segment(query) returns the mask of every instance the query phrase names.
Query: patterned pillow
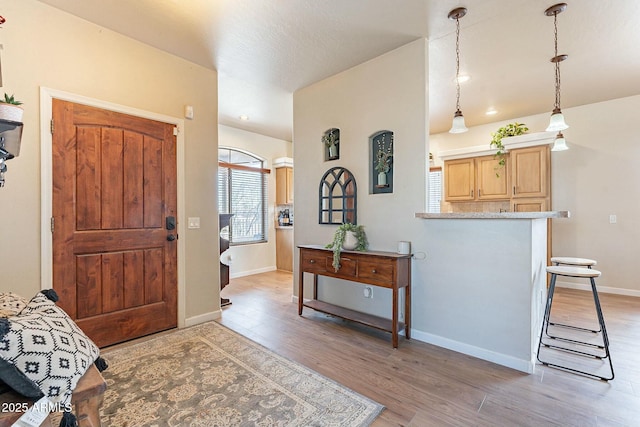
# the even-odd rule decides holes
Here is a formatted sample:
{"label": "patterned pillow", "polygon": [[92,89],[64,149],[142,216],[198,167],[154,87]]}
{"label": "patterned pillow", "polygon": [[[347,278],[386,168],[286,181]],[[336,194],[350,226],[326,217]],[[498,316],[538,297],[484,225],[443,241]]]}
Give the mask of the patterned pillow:
{"label": "patterned pillow", "polygon": [[49,298],[58,299],[52,291],[44,291],[37,294],[18,315],[0,320],[0,379],[20,393],[33,399],[47,396],[52,403],[69,408],[72,394],[79,380],[99,355],[99,349],[80,329],[70,317]]}

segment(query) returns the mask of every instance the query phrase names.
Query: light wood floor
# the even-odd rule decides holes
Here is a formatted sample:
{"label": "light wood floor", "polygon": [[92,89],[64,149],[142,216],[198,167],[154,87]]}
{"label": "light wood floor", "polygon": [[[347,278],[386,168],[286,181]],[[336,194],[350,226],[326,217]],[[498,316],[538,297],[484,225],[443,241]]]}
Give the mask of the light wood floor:
{"label": "light wood floor", "polygon": [[[292,302],[292,274],[278,271],[234,279],[221,293],[232,300],[233,304],[223,309],[221,323],[284,356],[300,363],[382,404],[387,407],[372,426],[640,426],[640,298],[604,294],[600,295],[610,340],[616,379],[607,383],[539,365],[535,374],[530,375],[418,341],[401,339],[399,349],[392,349],[389,334],[305,309],[302,317],[297,315],[297,305]],[[593,305],[590,293],[567,289],[558,289],[554,303],[554,315],[558,321],[583,317],[589,320]]]}

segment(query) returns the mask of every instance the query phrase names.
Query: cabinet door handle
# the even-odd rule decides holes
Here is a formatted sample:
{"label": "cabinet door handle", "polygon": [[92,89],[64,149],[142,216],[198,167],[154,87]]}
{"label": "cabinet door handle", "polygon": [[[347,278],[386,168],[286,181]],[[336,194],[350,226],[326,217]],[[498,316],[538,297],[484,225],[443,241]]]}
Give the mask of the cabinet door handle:
{"label": "cabinet door handle", "polygon": [[471,189],[470,193],[470,197],[473,197],[473,189]]}
{"label": "cabinet door handle", "polygon": [[481,195],[481,191],[482,190],[478,189],[478,197],[482,196]]}
{"label": "cabinet door handle", "polygon": [[312,259],[310,260],[309,261],[310,264],[314,264],[316,261]]}
{"label": "cabinet door handle", "polygon": [[513,193],[515,196],[516,192],[516,186],[513,186]]}
{"label": "cabinet door handle", "polygon": [[340,259],[347,261],[352,261],[352,259],[344,257],[343,257]]}

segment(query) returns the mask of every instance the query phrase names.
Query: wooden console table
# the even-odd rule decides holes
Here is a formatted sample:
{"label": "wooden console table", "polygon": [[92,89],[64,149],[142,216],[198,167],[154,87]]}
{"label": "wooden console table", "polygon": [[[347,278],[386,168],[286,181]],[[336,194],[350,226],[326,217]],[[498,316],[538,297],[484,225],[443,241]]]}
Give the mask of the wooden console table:
{"label": "wooden console table", "polygon": [[[305,307],[373,327],[384,331],[391,332],[393,348],[398,348],[398,332],[404,327],[406,339],[410,339],[411,301],[411,255],[403,255],[391,252],[369,251],[365,252],[351,251],[342,251],[340,267],[337,273],[332,266],[333,252],[319,245],[300,245],[299,268],[298,309],[300,316]],[[392,318],[388,319],[356,311],[317,300],[318,275],[346,280],[392,289]],[[313,274],[313,300],[304,300],[304,283],[303,278],[305,272]],[[399,321],[398,298],[399,288],[404,288],[405,296],[405,323]]]}

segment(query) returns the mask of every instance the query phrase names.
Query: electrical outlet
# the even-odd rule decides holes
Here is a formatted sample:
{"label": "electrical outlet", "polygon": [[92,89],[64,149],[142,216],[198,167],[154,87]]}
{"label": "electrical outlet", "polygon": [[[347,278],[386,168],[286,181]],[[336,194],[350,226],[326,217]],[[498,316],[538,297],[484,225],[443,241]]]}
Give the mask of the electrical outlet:
{"label": "electrical outlet", "polygon": [[373,290],[371,286],[365,286],[363,290],[364,296],[366,298],[373,298]]}

